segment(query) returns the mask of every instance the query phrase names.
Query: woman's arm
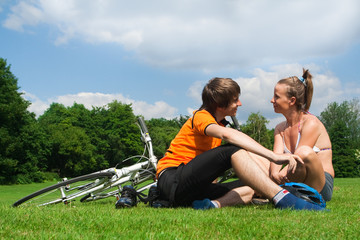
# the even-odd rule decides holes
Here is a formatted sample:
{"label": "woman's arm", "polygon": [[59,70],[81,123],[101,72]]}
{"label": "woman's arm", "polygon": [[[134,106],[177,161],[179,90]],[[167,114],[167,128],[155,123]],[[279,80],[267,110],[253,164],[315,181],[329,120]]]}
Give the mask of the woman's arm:
{"label": "woman's arm", "polygon": [[[281,134],[281,130],[282,131],[284,127],[283,126],[284,123],[281,123],[276,126],[274,133],[274,144],[273,151],[276,153],[280,154],[284,153],[284,147],[283,138]],[[282,167],[283,166],[274,163],[270,163],[270,176],[273,180],[279,184],[283,184],[283,183],[288,181],[286,175],[285,175],[281,172],[280,171]]]}
{"label": "woman's arm", "polygon": [[282,134],[281,132],[284,130],[282,125],[283,125],[282,123],[277,125],[274,131],[274,144],[273,151],[276,153],[280,154],[284,153],[284,146]]}
{"label": "woman's arm", "polygon": [[321,130],[321,126],[319,126],[319,124],[318,120],[314,117],[310,116],[303,122],[303,125],[301,129],[301,137],[299,142],[298,147],[303,146],[308,146],[312,148],[314,147],[320,135]]}

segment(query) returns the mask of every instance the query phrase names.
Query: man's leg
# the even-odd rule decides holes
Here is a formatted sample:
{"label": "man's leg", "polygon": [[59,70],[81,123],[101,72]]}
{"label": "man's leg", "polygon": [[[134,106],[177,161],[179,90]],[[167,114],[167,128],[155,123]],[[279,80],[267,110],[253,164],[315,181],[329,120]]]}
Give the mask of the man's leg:
{"label": "man's leg", "polygon": [[231,167],[231,156],[241,148],[227,144],[210,150],[199,155],[188,163],[189,164],[184,165],[178,178],[178,185],[176,189],[175,198],[176,204],[181,205],[190,205],[195,200],[207,198],[212,199],[217,199],[233,189],[244,186],[242,183],[237,184],[238,180],[231,183],[213,184],[214,179],[215,179]]}
{"label": "man's leg", "polygon": [[233,154],[231,160],[233,169],[239,178],[247,185],[254,189],[255,191],[260,193],[268,199],[272,199],[282,188],[274,183],[270,179],[259,166],[250,156],[246,150],[240,150]]}
{"label": "man's leg", "polygon": [[249,152],[248,152],[250,156],[259,166],[268,177],[270,174],[270,161],[267,159],[256,154]]}
{"label": "man's leg", "polygon": [[[218,199],[214,200],[219,207],[234,206],[234,205],[245,204],[243,205],[250,203],[254,195],[255,191],[251,188],[248,186],[244,186],[242,187],[236,188],[230,191],[226,194]],[[269,170],[270,164],[269,160],[266,159],[260,156],[253,153],[248,152],[251,158],[268,177],[269,175]]]}
{"label": "man's leg", "polygon": [[269,199],[274,201],[275,207],[283,209],[284,208],[288,208],[314,210],[324,210],[324,208],[314,204],[309,203],[304,200],[293,195],[286,190],[275,184],[260,168],[251,158],[248,152],[244,150],[240,150],[233,154],[231,160],[233,168],[238,177],[247,185],[256,191]]}
{"label": "man's leg", "polygon": [[[237,188],[232,190],[222,197],[215,200],[214,200],[218,205],[219,207],[232,206],[242,204],[246,204],[250,203],[255,193],[253,189],[248,186],[244,186],[244,187]],[[269,172],[270,164],[269,160],[266,159],[260,156],[250,152],[248,152],[252,160],[257,163],[261,170],[268,176],[269,176]]]}
{"label": "man's leg", "polygon": [[251,188],[247,186],[243,186],[243,187],[236,188],[230,191],[226,194],[218,199],[214,200],[218,205],[218,207],[235,206],[233,205],[245,204],[243,205],[250,203],[252,199],[254,194],[254,190]]}
{"label": "man's leg", "polygon": [[[255,154],[250,155],[246,150],[239,150],[232,155],[231,158],[232,167],[237,175],[246,186],[234,189],[230,191],[223,196],[212,201],[216,203],[214,205],[207,199],[195,201],[192,206],[196,209],[203,209],[214,208],[217,204],[217,207],[221,207],[230,206],[241,204],[246,204],[250,202],[254,194],[254,190],[267,198],[271,200],[282,188],[272,182],[268,176],[268,171],[266,171],[266,164],[261,164],[254,160]],[[264,192],[262,186],[266,186],[264,188]]]}

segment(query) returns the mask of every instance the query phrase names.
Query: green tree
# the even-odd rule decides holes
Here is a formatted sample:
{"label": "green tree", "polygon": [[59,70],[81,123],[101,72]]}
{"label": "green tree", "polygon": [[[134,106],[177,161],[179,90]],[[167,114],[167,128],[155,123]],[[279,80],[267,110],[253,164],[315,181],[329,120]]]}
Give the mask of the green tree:
{"label": "green tree", "polygon": [[360,113],[359,109],[360,107],[359,103],[359,99],[354,99],[351,101],[345,101],[340,104],[334,102],[329,104],[323,112],[321,112],[319,119],[321,120],[328,131],[333,125],[339,121],[344,123],[349,130],[348,135],[345,137],[349,138],[351,148],[356,149],[360,149]]}
{"label": "green tree", "polygon": [[118,166],[127,165],[131,164],[135,160],[130,160],[126,162],[123,162],[127,157],[141,153],[143,149],[143,145],[140,138],[138,126],[136,124],[136,117],[133,113],[132,108],[130,104],[124,104],[114,100],[105,107],[94,110],[98,116],[98,127],[103,129],[101,138],[107,142],[108,146],[106,151],[104,154],[105,159],[109,162],[110,166],[114,166],[118,164]]}
{"label": "green tree", "polygon": [[359,166],[359,162],[355,155],[355,151],[351,148],[349,134],[350,136],[350,130],[343,121],[335,121],[329,130],[329,135],[332,143],[333,159],[333,164],[336,177],[360,177]]}
{"label": "green tree", "polygon": [[146,122],[151,136],[154,150],[154,154],[160,159],[164,155],[166,151],[169,147],[171,142],[176,135],[179,131],[181,127],[184,122],[185,118],[181,116],[180,118],[176,118],[171,120],[167,120],[163,118],[156,119],[152,119]]}
{"label": "green tree", "polygon": [[52,103],[49,108],[45,111],[43,115],[39,117],[39,124],[47,134],[49,144],[51,148],[47,158],[47,171],[56,172],[61,176],[65,176],[69,177],[87,173],[99,170],[97,169],[108,167],[109,163],[105,161],[104,154],[97,151],[97,144],[101,145],[103,142],[98,135],[98,127],[93,117],[92,112],[84,107],[84,105],[75,103],[70,107],[65,107],[64,105],[57,103]]}
{"label": "green tree", "polygon": [[78,127],[63,123],[57,125],[51,125],[51,135],[49,139],[52,144],[52,152],[49,163],[49,168],[53,171],[57,171],[60,176],[73,176],[82,175],[99,169],[96,163],[94,156],[95,147],[91,144],[90,139],[83,128]]}
{"label": "green tree", "polygon": [[269,149],[272,149],[272,143],[271,139],[273,138],[271,135],[270,131],[266,128],[266,125],[269,121],[263,116],[258,112],[259,113],[251,113],[248,118],[247,122],[243,125],[241,127],[242,132],[243,132],[251,137],[259,143],[265,147]]}
{"label": "green tree", "polygon": [[49,108],[43,115],[39,117],[39,123],[46,133],[48,137],[51,148],[47,165],[49,171],[53,171],[58,173],[62,176],[70,177],[95,171],[117,165],[119,167],[131,164],[137,160],[133,159],[125,162],[123,161],[130,156],[141,154],[143,150],[143,145],[140,139],[139,130],[136,124],[136,118],[132,110],[131,105],[114,101],[103,107],[97,107],[90,110],[86,109],[84,105],[75,103],[70,108],[58,103],[52,103]]}
{"label": "green tree", "polygon": [[30,103],[21,97],[17,83],[17,79],[13,74],[5,59],[0,58],[0,183],[12,183],[38,181],[42,181],[44,176],[41,172],[41,161],[46,151],[46,145],[44,141],[44,136],[36,124],[35,114],[29,112],[27,109]]}
{"label": "green tree", "polygon": [[360,146],[360,123],[359,102],[358,98],[351,101],[345,101],[340,104],[335,102],[328,104],[327,108],[321,113],[319,119],[322,121],[328,132],[332,143],[333,153],[333,160],[336,176],[341,177],[349,177],[360,176],[359,170],[360,168],[360,161],[356,154]]}

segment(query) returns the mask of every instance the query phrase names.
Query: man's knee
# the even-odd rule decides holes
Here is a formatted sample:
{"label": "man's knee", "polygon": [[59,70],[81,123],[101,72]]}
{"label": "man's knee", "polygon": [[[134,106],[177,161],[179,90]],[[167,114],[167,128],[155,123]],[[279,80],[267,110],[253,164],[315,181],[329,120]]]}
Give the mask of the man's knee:
{"label": "man's knee", "polygon": [[257,163],[264,172],[265,174],[269,175],[270,163],[271,162],[267,159],[256,154],[249,152],[249,154],[252,159],[253,160]]}
{"label": "man's knee", "polygon": [[248,157],[249,155],[249,154],[246,150],[242,149],[240,149],[234,153],[231,157],[232,162],[233,161],[238,159],[242,159]]}

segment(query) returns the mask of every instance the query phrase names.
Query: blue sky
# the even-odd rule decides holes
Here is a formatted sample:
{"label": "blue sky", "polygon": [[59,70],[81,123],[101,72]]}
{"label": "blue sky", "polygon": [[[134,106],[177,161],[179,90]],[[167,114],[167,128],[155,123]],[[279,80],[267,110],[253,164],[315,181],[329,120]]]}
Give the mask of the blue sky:
{"label": "blue sky", "polygon": [[29,110],[40,116],[54,101],[70,106],[75,102],[84,104],[88,109],[92,106],[103,106],[114,100],[132,104],[135,114],[144,115],[147,119],[160,117],[171,118],[181,115],[188,115],[201,104],[200,94],[205,83],[212,77],[230,77],[238,82],[242,90],[241,100],[243,105],[238,111],[238,118],[243,124],[251,112],[259,112],[270,121],[269,127],[273,127],[284,118],[274,113],[270,101],[275,83],[281,78],[300,75],[304,66],[314,75],[314,97],[310,111],[317,115],[331,102],[349,100],[360,97],[360,2],[356,0],[295,0],[255,1],[235,0],[162,1],[84,0],[0,0],[0,57],[6,59],[16,77],[24,97],[32,103]]}

